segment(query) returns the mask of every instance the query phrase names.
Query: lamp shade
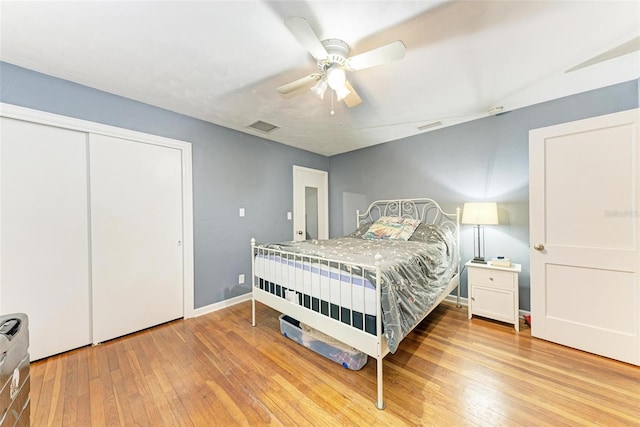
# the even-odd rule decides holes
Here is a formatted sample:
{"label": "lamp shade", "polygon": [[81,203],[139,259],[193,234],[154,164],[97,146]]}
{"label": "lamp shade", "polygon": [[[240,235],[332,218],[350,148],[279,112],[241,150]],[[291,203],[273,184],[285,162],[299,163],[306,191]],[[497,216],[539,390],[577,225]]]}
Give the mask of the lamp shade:
{"label": "lamp shade", "polygon": [[471,202],[469,203],[464,203],[462,221],[461,219],[462,224],[489,225],[498,225],[497,203],[493,202]]}

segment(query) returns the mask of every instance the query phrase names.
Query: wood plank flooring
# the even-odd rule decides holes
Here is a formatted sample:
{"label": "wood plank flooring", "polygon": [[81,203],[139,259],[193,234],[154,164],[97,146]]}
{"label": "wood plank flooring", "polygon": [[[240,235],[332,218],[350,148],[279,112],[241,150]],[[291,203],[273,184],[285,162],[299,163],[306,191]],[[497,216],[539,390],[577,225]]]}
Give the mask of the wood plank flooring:
{"label": "wood plank flooring", "polygon": [[479,318],[467,319],[466,310],[444,302],[402,342],[397,352],[384,358],[385,411],[375,409],[376,389],[375,359],[370,359],[361,371],[350,371],[283,337],[279,332],[278,313],[257,303],[257,327],[251,327],[251,305],[247,302],[194,319],[178,320],[93,347],[88,347],[31,363],[31,426],[137,426],[334,425],[383,426],[420,425],[501,425],[562,426],[596,425],[609,426],[640,425],[640,368],[532,338],[528,327],[522,325],[520,334],[508,325]]}

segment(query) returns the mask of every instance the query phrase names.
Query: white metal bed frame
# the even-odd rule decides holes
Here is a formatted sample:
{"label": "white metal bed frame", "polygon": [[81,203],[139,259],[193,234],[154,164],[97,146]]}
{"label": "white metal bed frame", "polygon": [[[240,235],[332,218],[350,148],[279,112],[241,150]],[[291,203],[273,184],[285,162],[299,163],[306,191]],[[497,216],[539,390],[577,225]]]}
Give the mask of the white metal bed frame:
{"label": "white metal bed frame", "polygon": [[[307,325],[367,354],[377,360],[377,394],[376,407],[382,410],[385,406],[383,399],[383,359],[389,352],[389,346],[383,334],[381,306],[381,254],[376,254],[371,265],[358,264],[299,254],[277,249],[267,248],[256,244],[255,239],[251,238],[252,260],[252,325],[256,326],[255,302],[258,301]],[[337,320],[328,315],[301,305],[298,299],[284,298],[261,288],[256,279],[255,266],[255,258],[258,254],[277,257],[295,262],[303,262],[320,267],[322,263],[328,262],[340,271],[349,270],[353,267],[360,268],[362,280],[365,270],[375,273],[376,299],[376,318],[375,335],[365,331],[365,312],[363,308],[361,330],[354,323],[353,316],[350,316],[351,325],[342,321],[342,305],[338,308],[341,317]],[[358,228],[362,223],[371,223],[383,216],[407,217],[420,220],[424,223],[447,227],[454,233],[456,244],[454,255],[456,262],[456,273],[435,303],[412,328],[414,328],[457,287],[457,304],[460,308],[460,285],[459,233],[460,207],[455,214],[444,212],[438,203],[428,198],[414,199],[381,200],[373,202],[363,214],[356,212]],[[300,292],[304,284],[295,284],[295,292]],[[294,281],[303,277],[293,277]],[[364,285],[362,291],[364,297]]]}

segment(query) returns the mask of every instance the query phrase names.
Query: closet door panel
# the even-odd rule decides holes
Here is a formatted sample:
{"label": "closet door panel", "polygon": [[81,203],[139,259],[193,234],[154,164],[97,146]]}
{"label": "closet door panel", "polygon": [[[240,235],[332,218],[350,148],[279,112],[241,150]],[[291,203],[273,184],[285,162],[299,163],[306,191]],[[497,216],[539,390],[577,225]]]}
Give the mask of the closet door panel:
{"label": "closet door panel", "polygon": [[0,314],[23,312],[29,316],[30,348],[31,359],[35,360],[91,343],[89,279],[89,251],[87,165],[87,134],[60,128],[2,117],[0,147],[1,179],[0,264]]}
{"label": "closet door panel", "polygon": [[182,204],[181,153],[178,149],[92,134],[90,138],[90,157],[93,329],[93,342],[97,343],[178,318],[183,316]]}

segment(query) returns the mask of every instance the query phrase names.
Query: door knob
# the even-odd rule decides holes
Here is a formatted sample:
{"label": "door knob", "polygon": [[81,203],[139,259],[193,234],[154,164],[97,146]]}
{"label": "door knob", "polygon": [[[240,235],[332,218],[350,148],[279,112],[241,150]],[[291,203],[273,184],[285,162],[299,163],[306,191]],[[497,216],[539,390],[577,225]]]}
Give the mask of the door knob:
{"label": "door knob", "polygon": [[534,249],[538,251],[540,251],[544,250],[544,245],[539,243],[539,244],[534,245]]}
{"label": "door knob", "polygon": [[303,231],[302,230],[298,230],[297,233],[299,235],[303,235]]}

